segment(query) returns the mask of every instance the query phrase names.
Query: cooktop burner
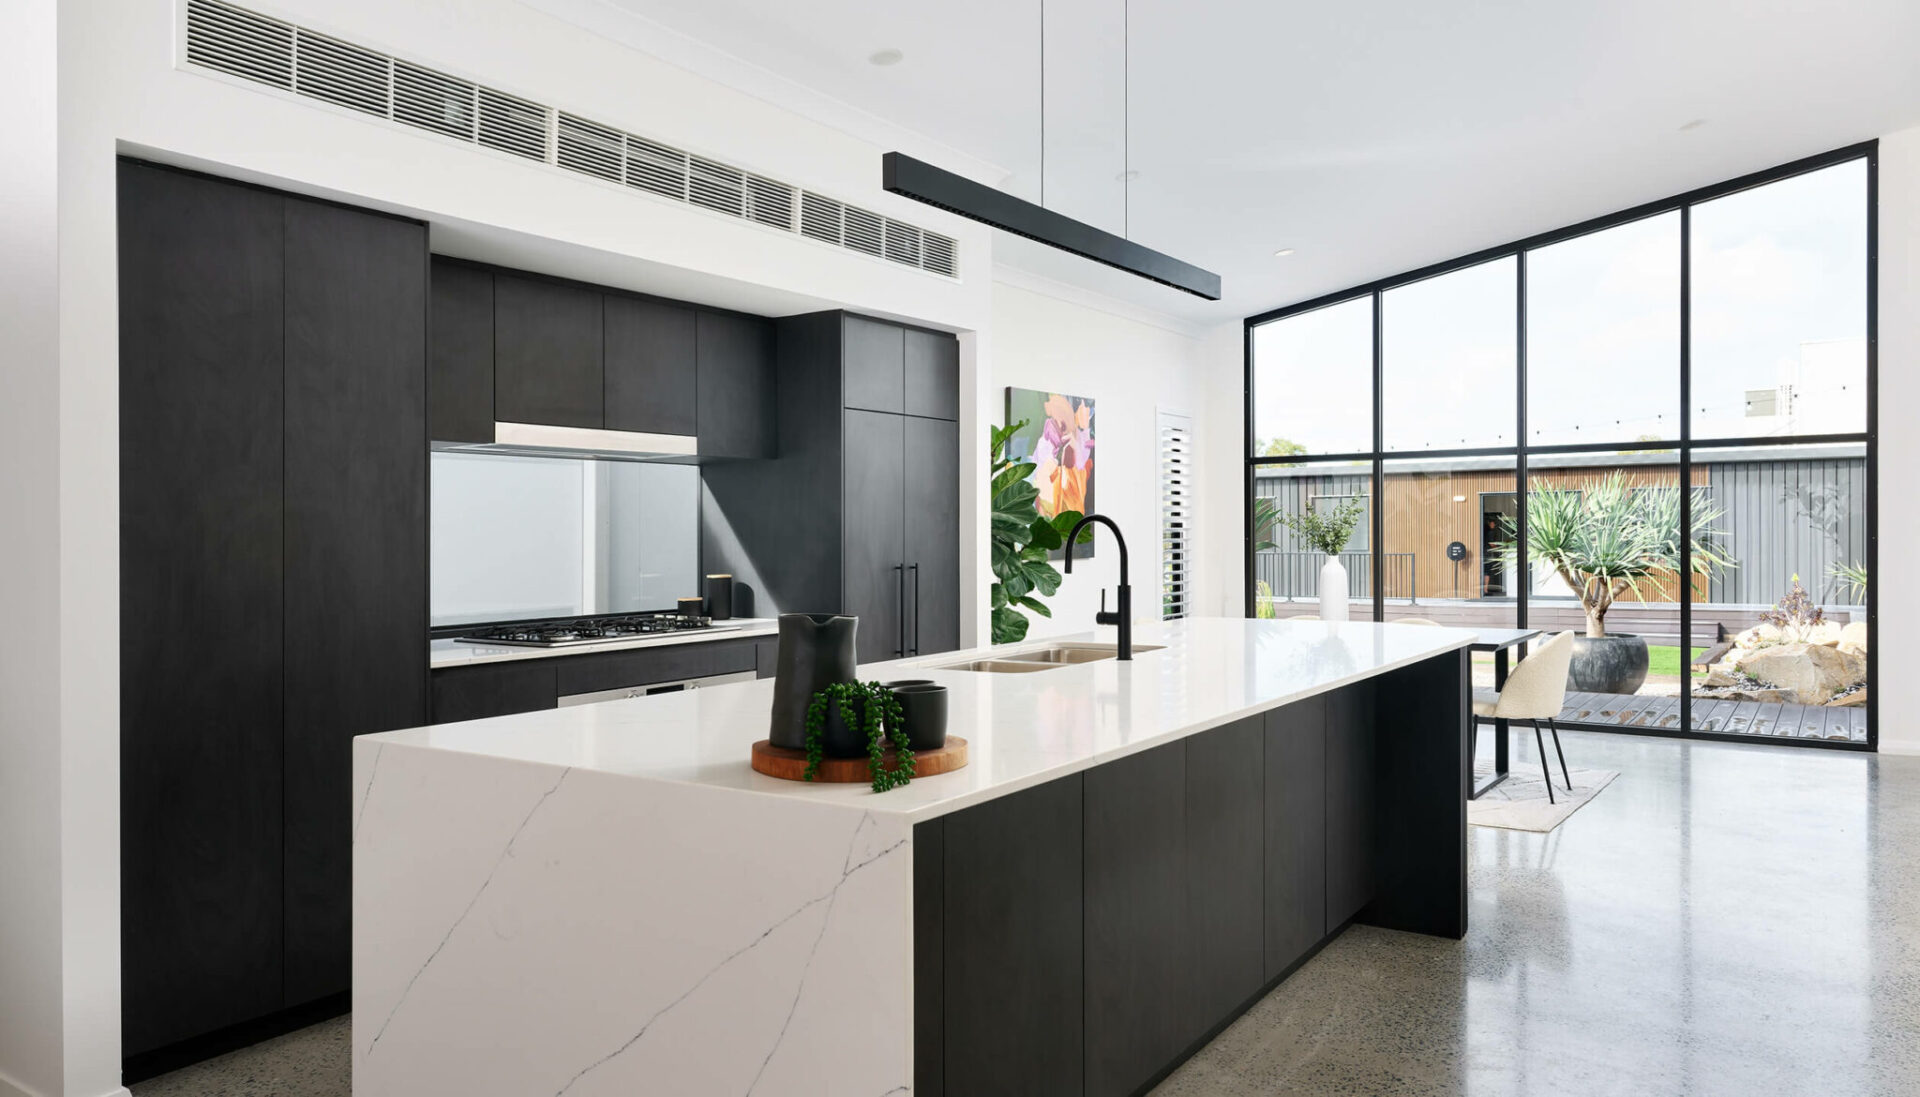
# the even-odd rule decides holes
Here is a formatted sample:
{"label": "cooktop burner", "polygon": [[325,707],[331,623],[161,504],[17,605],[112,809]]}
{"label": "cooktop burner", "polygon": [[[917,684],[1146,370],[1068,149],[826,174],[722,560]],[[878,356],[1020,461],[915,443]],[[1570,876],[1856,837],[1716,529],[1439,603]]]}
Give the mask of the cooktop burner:
{"label": "cooktop burner", "polygon": [[600,643],[641,638],[652,635],[693,631],[726,631],[739,627],[731,625],[714,626],[710,618],[672,613],[649,613],[587,619],[524,623],[488,628],[456,638],[463,643],[540,647],[555,647],[578,644]]}

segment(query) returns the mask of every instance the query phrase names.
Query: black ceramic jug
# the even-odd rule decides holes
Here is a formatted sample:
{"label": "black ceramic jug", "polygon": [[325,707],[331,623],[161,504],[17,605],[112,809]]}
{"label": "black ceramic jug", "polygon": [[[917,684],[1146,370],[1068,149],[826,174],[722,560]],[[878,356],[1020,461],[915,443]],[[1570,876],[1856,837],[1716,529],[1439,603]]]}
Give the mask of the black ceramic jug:
{"label": "black ceramic jug", "polygon": [[855,681],[857,668],[855,653],[856,616],[784,614],[779,617],[779,642],[769,738],[773,746],[802,751],[806,750],[806,714],[813,694],[832,684]]}

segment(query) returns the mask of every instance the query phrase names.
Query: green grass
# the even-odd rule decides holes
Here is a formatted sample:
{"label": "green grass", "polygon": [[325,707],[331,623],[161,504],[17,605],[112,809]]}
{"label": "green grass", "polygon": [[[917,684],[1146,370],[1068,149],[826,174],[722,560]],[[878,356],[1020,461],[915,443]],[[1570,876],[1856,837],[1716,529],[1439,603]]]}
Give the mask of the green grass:
{"label": "green grass", "polygon": [[[1649,645],[1649,674],[1657,676],[1677,677],[1681,676],[1681,666],[1680,649],[1676,646]],[[1706,672],[1703,668],[1694,668],[1691,677],[1704,677]],[[1691,658],[1696,658],[1706,650],[1702,647],[1693,647]]]}

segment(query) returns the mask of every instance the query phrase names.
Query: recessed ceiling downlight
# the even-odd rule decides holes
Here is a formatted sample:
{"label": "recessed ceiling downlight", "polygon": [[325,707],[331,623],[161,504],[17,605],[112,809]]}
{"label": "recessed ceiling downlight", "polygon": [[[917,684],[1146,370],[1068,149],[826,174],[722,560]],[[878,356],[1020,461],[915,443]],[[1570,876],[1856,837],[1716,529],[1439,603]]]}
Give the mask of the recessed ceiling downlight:
{"label": "recessed ceiling downlight", "polygon": [[1685,123],[1678,127],[1680,132],[1687,132],[1695,130],[1707,124],[1707,119],[1695,119]]}
{"label": "recessed ceiling downlight", "polygon": [[1275,257],[1285,258],[1294,254],[1295,249],[1291,247],[1285,247],[1277,250],[1273,253]]}
{"label": "recessed ceiling downlight", "polygon": [[882,67],[896,65],[904,59],[904,55],[902,51],[896,48],[886,48],[877,51],[870,55],[869,60],[871,64]]}

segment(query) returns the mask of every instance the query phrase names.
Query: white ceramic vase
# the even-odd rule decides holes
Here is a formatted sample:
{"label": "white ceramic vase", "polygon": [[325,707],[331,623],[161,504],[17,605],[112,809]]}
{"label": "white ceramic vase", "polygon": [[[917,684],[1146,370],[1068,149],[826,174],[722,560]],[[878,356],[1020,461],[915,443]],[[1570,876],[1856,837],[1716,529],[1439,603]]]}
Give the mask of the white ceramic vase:
{"label": "white ceramic vase", "polygon": [[1319,573],[1318,587],[1321,619],[1325,621],[1347,621],[1349,617],[1348,574],[1337,556],[1328,555]]}

